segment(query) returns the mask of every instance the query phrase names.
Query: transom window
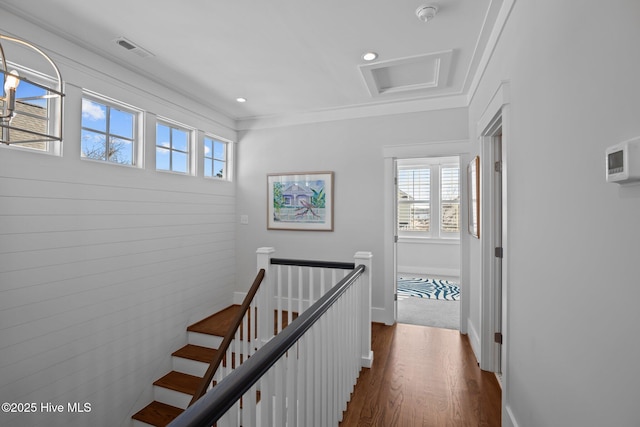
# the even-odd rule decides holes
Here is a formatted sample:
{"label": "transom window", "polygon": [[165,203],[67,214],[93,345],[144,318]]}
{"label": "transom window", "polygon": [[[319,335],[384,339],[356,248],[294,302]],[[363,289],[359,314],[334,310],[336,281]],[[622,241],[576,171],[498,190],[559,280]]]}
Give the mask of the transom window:
{"label": "transom window", "polygon": [[399,237],[417,237],[434,238],[459,237],[460,225],[460,203],[459,170],[458,158],[449,158],[440,158],[399,160],[397,176],[397,228]]}
{"label": "transom window", "polygon": [[190,139],[191,131],[185,128],[180,127],[164,122],[158,122],[156,126],[156,169],[187,174],[190,173],[190,147],[191,143]]}
{"label": "transom window", "polygon": [[214,177],[224,179],[228,179],[227,174],[227,145],[228,143],[211,138],[212,137],[204,136],[204,175],[207,177]]}
{"label": "transom window", "polygon": [[135,158],[137,113],[117,104],[85,97],[82,100],[82,120],[81,157],[125,165],[135,165]]}

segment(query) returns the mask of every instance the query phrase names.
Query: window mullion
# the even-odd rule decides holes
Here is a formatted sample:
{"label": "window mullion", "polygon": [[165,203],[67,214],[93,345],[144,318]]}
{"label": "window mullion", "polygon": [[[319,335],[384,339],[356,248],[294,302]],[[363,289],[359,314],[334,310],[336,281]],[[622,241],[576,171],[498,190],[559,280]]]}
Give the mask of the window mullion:
{"label": "window mullion", "polygon": [[170,127],[169,138],[169,170],[172,171],[174,170],[173,165],[173,151],[174,153],[173,144],[173,137],[174,129]]}
{"label": "window mullion", "polygon": [[110,161],[110,155],[109,155],[111,147],[111,143],[110,138],[111,138],[110,131],[111,112],[111,108],[110,106],[106,106],[106,121],[105,144],[105,159],[106,161]]}

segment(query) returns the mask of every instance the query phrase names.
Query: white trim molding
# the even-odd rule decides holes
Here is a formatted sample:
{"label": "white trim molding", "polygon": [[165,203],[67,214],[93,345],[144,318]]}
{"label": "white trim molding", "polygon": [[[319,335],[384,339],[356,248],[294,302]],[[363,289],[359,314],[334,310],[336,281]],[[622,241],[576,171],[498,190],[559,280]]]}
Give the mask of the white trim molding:
{"label": "white trim molding", "polygon": [[[505,423],[511,416],[508,406],[509,368],[509,319],[508,298],[510,282],[509,273],[508,196],[508,179],[509,173],[508,148],[511,143],[511,101],[509,81],[501,81],[476,125],[476,134],[481,146],[480,150],[483,161],[481,168],[484,172],[482,178],[483,205],[481,217],[482,221],[481,227],[485,230],[481,250],[481,295],[480,354],[480,367],[485,370],[493,371],[500,370],[502,375],[502,412]],[[501,263],[499,267],[495,264],[496,230],[494,220],[499,213],[501,219],[500,230],[502,253]],[[496,138],[500,138],[500,161],[501,173],[499,182],[494,181],[494,164],[496,152]],[[502,333],[502,344],[496,346],[493,333],[499,329]],[[498,274],[501,279],[501,289],[499,293],[494,284]],[[498,188],[494,186],[498,184],[501,203],[497,206]],[[497,325],[498,303],[501,322]],[[511,425],[517,426],[515,422]]]}

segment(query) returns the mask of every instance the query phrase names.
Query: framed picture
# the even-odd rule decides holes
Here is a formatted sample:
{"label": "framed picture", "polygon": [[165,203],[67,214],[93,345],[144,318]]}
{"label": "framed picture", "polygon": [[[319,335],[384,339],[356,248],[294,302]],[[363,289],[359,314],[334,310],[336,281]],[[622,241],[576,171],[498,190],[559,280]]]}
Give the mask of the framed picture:
{"label": "framed picture", "polygon": [[300,173],[290,173],[268,174],[267,179],[268,188],[267,193],[267,229],[276,230],[333,231],[333,172],[304,172]]}
{"label": "framed picture", "polygon": [[469,233],[476,238],[480,238],[480,227],[479,223],[480,215],[480,196],[479,173],[480,164],[478,155],[468,164],[467,170],[468,176],[468,200],[469,212],[468,219]]}

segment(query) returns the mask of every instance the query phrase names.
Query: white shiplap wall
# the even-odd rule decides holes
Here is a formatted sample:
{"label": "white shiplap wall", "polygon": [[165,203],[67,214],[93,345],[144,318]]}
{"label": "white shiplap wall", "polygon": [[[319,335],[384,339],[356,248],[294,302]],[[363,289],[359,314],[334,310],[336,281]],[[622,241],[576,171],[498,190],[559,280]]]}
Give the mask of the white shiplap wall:
{"label": "white shiplap wall", "polygon": [[[170,353],[186,343],[186,326],[230,304],[235,286],[235,216],[236,194],[235,183],[203,178],[199,168],[194,177],[154,171],[154,114],[179,120],[186,124],[234,140],[235,132],[216,115],[139,76],[86,52],[25,23],[18,25],[0,15],[0,25],[13,25],[10,31],[59,52],[63,76],[67,78],[63,157],[0,146],[0,402],[37,403],[37,414],[0,414],[1,426],[129,426],[131,414],[152,400],[152,382],[170,370]],[[145,114],[144,168],[111,165],[80,158],[80,103],[84,87],[155,113]],[[67,403],[91,403],[91,413],[68,414]],[[40,404],[64,405],[64,413],[44,413]],[[201,139],[203,131],[193,132]]]}
{"label": "white shiplap wall", "polygon": [[[185,326],[230,302],[234,286],[234,231],[235,194],[231,183],[145,171],[85,161],[66,162],[49,155],[2,149],[0,153],[0,395],[3,401],[68,403],[79,401],[92,403],[91,425],[119,424],[131,411],[140,394],[148,394],[155,374],[167,368],[169,351],[186,340]],[[79,415],[57,414],[46,423],[86,425]],[[26,415],[19,415],[9,424],[23,425]]]}

